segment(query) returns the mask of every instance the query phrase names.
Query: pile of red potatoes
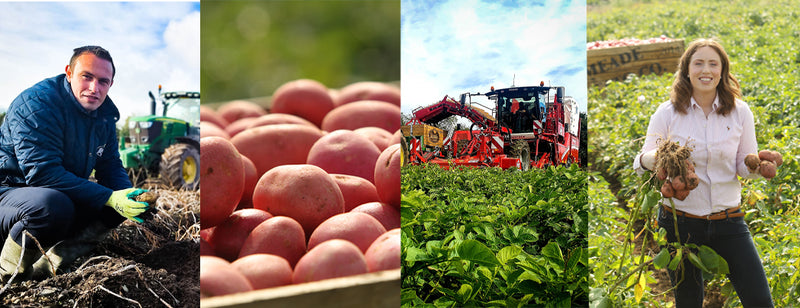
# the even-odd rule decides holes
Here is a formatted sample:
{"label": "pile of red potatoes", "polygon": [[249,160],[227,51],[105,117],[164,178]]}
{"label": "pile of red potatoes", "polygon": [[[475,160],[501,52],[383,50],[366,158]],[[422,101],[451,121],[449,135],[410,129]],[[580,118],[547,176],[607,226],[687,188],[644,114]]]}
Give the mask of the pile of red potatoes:
{"label": "pile of red potatoes", "polygon": [[216,109],[201,106],[201,297],[208,297],[400,268],[400,90],[391,84],[376,82],[357,82],[338,89],[330,89],[315,80],[302,79],[286,82],[273,93],[268,110],[253,102],[241,100],[222,103]]}

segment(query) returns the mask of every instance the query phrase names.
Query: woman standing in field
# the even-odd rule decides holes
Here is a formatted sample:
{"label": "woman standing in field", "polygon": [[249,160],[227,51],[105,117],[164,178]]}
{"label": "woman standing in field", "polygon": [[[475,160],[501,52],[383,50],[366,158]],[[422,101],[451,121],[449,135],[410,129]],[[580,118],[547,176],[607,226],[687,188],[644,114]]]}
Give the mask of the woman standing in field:
{"label": "woman standing in field", "polygon": [[[634,168],[640,174],[647,170],[654,170],[656,163],[656,149],[660,143],[668,140],[692,147],[691,157],[699,183],[683,200],[673,199],[676,213],[668,206],[661,206],[657,225],[666,229],[668,242],[676,242],[673,215],[677,216],[677,225],[681,243],[691,243],[709,246],[727,261],[730,271],[729,277],[744,307],[773,307],[770,290],[762,264],[739,206],[741,199],[741,186],[737,175],[743,178],[774,177],[776,169],[768,167],[751,169],[745,164],[745,156],[757,152],[753,115],[747,104],[740,99],[741,93],[738,82],[730,71],[728,55],[717,41],[700,39],[691,43],[681,57],[672,87],[670,101],[661,104],[651,117],[642,152],[634,158]],[[669,272],[674,289],[676,307],[702,307],[704,295],[704,283],[701,270],[686,260],[676,271]],[[670,204],[665,195],[662,204]]]}

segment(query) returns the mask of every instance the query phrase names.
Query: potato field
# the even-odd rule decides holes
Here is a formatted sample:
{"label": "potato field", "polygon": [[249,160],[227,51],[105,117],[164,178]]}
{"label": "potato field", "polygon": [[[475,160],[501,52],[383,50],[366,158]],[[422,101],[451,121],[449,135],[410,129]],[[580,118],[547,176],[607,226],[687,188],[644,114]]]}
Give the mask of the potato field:
{"label": "potato field", "polygon": [[403,167],[401,178],[402,196],[402,287],[401,300],[403,306],[468,307],[500,306],[505,307],[579,307],[588,305],[588,273],[586,242],[587,222],[587,207],[586,172],[577,166],[537,169],[524,172],[496,168],[472,169],[462,167],[444,170],[435,165],[408,165]]}
{"label": "potato field", "polygon": [[[670,1],[647,3],[627,1],[590,1],[587,16],[587,42],[632,38],[668,37],[684,39],[687,43],[699,38],[715,38],[724,46],[731,60],[731,71],[740,81],[743,97],[755,116],[755,128],[759,151],[766,149],[782,153],[784,162],[777,170],[777,176],[771,180],[762,179],[742,180],[742,208],[767,275],[775,307],[800,307],[800,199],[799,167],[797,159],[800,130],[800,51],[796,42],[800,34],[800,12],[793,1]],[[632,167],[634,158],[642,146],[650,117],[659,104],[668,100],[674,74],[630,76],[625,80],[609,82],[601,86],[591,86],[589,93],[589,237],[590,307],[674,307],[670,282],[665,269],[682,256],[707,268],[705,307],[741,307],[739,300],[725,274],[727,267],[714,253],[703,249],[686,250],[687,257],[661,251],[660,245],[665,244],[664,233],[653,225],[657,211],[656,200],[662,198],[652,186],[653,173],[648,172],[642,177],[637,176]]]}

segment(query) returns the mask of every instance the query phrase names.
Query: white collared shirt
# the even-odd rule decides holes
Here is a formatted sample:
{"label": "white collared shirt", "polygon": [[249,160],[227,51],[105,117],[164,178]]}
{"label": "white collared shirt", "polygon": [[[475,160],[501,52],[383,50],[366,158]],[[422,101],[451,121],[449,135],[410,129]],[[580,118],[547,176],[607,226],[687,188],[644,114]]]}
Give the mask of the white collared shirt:
{"label": "white collared shirt", "polygon": [[[743,160],[747,154],[756,153],[758,148],[755,135],[753,115],[747,104],[736,98],[734,109],[725,117],[715,113],[719,106],[718,97],[714,100],[711,111],[707,118],[693,97],[690,106],[687,110],[687,114],[681,114],[677,112],[670,101],[661,104],[651,117],[642,152],[635,157],[633,167],[638,174],[643,174],[645,170],[641,165],[640,159],[643,153],[657,149],[659,139],[666,138],[684,145],[689,144],[693,149],[691,156],[696,165],[696,172],[700,180],[699,186],[691,192],[683,202],[674,198],[675,208],[695,215],[706,215],[738,206],[741,199],[741,185],[736,175],[746,178],[755,178],[760,176],[756,173],[750,173]],[[670,202],[664,199],[665,205]]]}

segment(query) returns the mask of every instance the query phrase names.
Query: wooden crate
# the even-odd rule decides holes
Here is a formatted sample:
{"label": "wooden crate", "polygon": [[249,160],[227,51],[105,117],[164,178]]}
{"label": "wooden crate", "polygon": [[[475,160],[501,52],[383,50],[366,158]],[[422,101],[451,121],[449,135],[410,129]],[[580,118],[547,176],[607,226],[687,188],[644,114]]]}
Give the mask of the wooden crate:
{"label": "wooden crate", "polygon": [[443,130],[433,126],[425,124],[414,124],[412,125],[405,125],[401,126],[401,131],[404,136],[422,136],[423,142],[426,146],[437,147],[442,147],[445,136]]}
{"label": "wooden crate", "polygon": [[609,80],[623,81],[629,74],[636,74],[640,76],[651,74],[662,74],[666,72],[674,73],[677,69],[679,60],[684,51],[684,41],[681,39],[668,42],[656,43],[587,50],[587,80],[590,85],[603,85]]}
{"label": "wooden crate", "polygon": [[343,307],[400,307],[401,274],[400,269],[386,271],[287,286],[202,299],[200,307],[210,308],[288,307],[292,308]]}

